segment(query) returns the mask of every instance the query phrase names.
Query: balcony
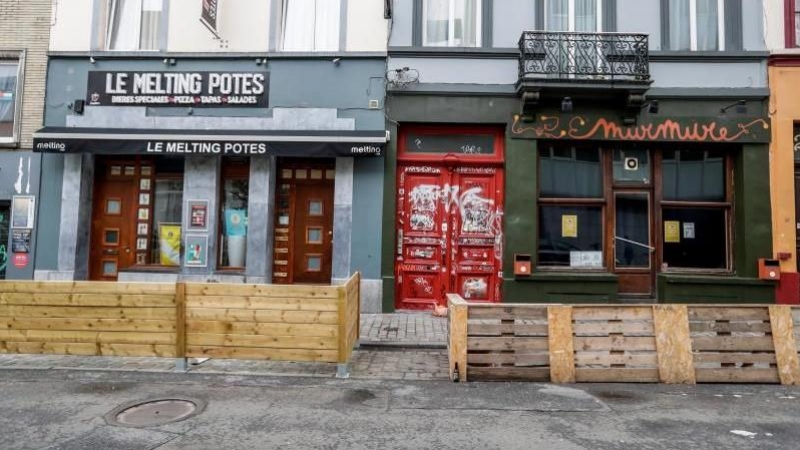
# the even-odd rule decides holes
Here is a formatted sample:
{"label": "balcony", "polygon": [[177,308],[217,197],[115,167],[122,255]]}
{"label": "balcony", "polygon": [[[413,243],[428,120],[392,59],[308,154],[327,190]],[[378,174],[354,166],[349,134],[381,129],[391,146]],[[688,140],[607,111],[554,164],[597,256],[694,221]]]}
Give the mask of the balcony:
{"label": "balcony", "polygon": [[650,84],[648,35],[642,34],[562,32],[547,32],[531,31],[524,32],[519,42],[520,53],[519,70],[519,79],[540,79],[584,82],[601,81],[617,81]]}
{"label": "balcony", "polygon": [[649,39],[647,34],[527,31],[522,34],[519,43],[520,50],[518,92],[523,100],[524,107],[528,110],[547,98],[557,99],[565,96],[597,99],[606,98],[622,98],[626,109],[634,110],[643,104],[646,92],[652,82],[649,65]]}

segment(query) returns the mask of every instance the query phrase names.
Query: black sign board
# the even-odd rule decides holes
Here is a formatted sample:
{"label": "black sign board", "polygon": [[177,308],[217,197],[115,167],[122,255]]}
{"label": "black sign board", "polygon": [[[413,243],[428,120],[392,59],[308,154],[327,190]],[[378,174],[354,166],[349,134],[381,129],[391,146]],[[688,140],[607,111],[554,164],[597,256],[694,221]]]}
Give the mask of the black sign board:
{"label": "black sign board", "polygon": [[326,157],[348,156],[355,157],[383,156],[386,139],[384,131],[312,131],[294,132],[244,131],[166,130],[90,129],[47,127],[34,134],[33,151],[47,153],[84,153],[130,155],[140,154],[174,156],[196,155],[261,156],[293,156]]}
{"label": "black sign board", "polygon": [[13,253],[30,253],[31,244],[31,240],[32,230],[28,229],[11,229],[11,245]]}
{"label": "black sign board", "polygon": [[92,106],[149,106],[178,107],[257,107],[264,108],[268,106],[269,72],[123,72],[91,71],[88,77],[87,103]]}
{"label": "black sign board", "polygon": [[495,135],[449,135],[411,134],[407,136],[406,151],[410,153],[456,154],[467,155],[490,155],[494,153]]}
{"label": "black sign board", "polygon": [[200,21],[217,37],[217,22],[218,4],[218,0],[202,0],[202,9]]}

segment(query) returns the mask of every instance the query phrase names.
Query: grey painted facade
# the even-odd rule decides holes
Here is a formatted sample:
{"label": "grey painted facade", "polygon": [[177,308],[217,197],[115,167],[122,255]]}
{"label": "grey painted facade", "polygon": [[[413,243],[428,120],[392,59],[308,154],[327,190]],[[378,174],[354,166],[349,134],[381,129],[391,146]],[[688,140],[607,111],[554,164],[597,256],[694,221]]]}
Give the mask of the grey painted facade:
{"label": "grey painted facade", "polygon": [[[384,57],[344,56],[335,64],[327,57],[285,58],[275,54],[264,67],[250,58],[200,57],[179,59],[175,66],[166,66],[157,58],[97,58],[93,65],[84,57],[52,57],[49,68],[45,126],[103,128],[197,130],[385,130],[383,106],[385,61]],[[88,73],[93,70],[114,71],[254,71],[265,70],[270,72],[269,108],[168,108],[87,106],[83,115],[77,115],[67,106],[75,100],[86,98]],[[209,227],[208,268],[185,267],[171,273],[129,270],[121,273],[120,280],[203,280],[270,283],[272,278],[273,230],[276,161],[274,157],[252,157],[250,171],[246,268],[240,273],[219,272],[215,264],[219,249],[215,238],[218,225],[221,157],[190,156],[184,160],[184,215],[187,200],[209,199]],[[44,155],[42,189],[46,194],[41,207],[41,227],[37,234],[47,244],[36,258],[37,279],[86,279],[87,273],[94,161],[91,155]],[[383,161],[380,157],[370,162],[341,157],[336,164],[335,194],[333,283],[361,270],[364,289],[362,311],[376,311],[381,303],[379,286],[380,261],[379,254],[381,231],[375,220],[363,219],[379,205],[383,184]],[[369,100],[379,100],[380,109],[369,108]],[[188,233],[184,216],[182,236]]]}

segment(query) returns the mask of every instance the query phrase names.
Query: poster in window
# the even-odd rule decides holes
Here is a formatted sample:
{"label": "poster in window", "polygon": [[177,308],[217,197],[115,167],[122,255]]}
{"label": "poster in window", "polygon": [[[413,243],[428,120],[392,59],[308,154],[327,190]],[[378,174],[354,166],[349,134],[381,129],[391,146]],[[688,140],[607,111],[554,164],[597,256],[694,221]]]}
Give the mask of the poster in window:
{"label": "poster in window", "polygon": [[664,221],[664,241],[667,243],[680,243],[680,221]]}
{"label": "poster in window", "polygon": [[138,211],[138,219],[141,220],[149,220],[149,208],[139,208]]}
{"label": "poster in window", "polygon": [[139,204],[141,205],[148,206],[150,203],[150,194],[148,193],[141,193],[139,196]]}
{"label": "poster in window", "polygon": [[159,226],[159,240],[158,244],[159,250],[159,263],[166,266],[176,266],[180,265],[181,225],[176,223],[161,223]]}
{"label": "poster in window", "polygon": [[686,239],[695,239],[695,223],[691,222],[684,222],[683,225],[683,238]]}
{"label": "poster in window", "polygon": [[151,186],[151,182],[150,179],[144,178],[140,180],[140,190],[145,191],[149,191]]}
{"label": "poster in window", "polygon": [[578,215],[562,215],[562,237],[571,238],[578,238]]}
{"label": "poster in window", "polygon": [[29,229],[11,229],[11,249],[13,253],[30,253],[31,243],[31,239],[32,231]]}
{"label": "poster in window", "polygon": [[13,196],[12,200],[11,223],[11,228],[33,229],[35,208],[34,210],[35,196]]}
{"label": "poster in window", "polygon": [[204,200],[188,200],[188,215],[189,213],[188,226],[189,230],[206,231],[208,223],[207,219],[208,207],[208,202]]}
{"label": "poster in window", "polygon": [[188,267],[207,267],[207,253],[208,235],[186,235],[185,264]]}
{"label": "poster in window", "polygon": [[225,209],[225,227],[227,236],[246,236],[247,217],[245,209],[231,209]]}
{"label": "poster in window", "polygon": [[148,233],[148,224],[146,223],[139,223],[137,227],[137,234],[146,236]]}

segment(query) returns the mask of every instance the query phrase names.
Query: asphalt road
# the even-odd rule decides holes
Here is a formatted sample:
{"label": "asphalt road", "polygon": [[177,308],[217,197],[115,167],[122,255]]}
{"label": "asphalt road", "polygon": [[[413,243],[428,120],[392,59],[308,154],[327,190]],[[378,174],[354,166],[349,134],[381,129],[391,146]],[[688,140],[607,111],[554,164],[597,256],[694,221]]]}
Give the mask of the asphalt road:
{"label": "asphalt road", "polygon": [[[3,370],[0,374],[0,449],[215,449],[492,449],[800,449],[800,388],[776,386],[699,385],[683,386],[605,384],[561,386],[529,383],[474,383],[459,385],[448,382],[416,382],[174,374],[155,374],[122,372]],[[149,399],[174,397],[197,399],[205,404],[205,410],[183,421],[146,428],[130,428],[109,424],[103,417],[121,404]]]}

